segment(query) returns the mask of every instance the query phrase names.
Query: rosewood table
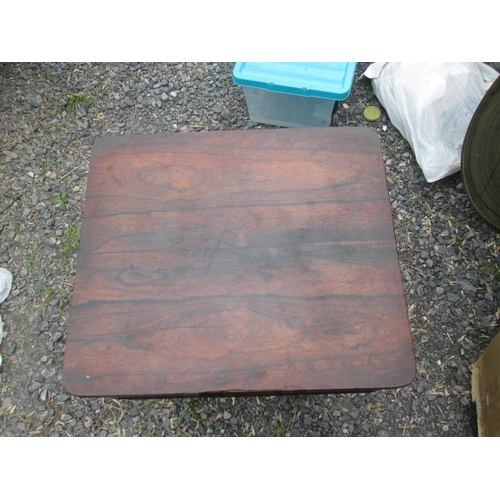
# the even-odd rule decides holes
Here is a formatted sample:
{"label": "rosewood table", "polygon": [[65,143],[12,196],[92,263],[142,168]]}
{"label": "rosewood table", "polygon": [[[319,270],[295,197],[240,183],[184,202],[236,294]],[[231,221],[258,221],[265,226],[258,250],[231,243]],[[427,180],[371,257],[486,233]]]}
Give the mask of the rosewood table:
{"label": "rosewood table", "polygon": [[407,385],[415,376],[415,362],[379,138],[370,128],[310,128],[186,133],[104,137],[95,144],[91,156],[77,268],[63,370],[63,383],[68,392],[82,396],[185,396],[365,391]]}

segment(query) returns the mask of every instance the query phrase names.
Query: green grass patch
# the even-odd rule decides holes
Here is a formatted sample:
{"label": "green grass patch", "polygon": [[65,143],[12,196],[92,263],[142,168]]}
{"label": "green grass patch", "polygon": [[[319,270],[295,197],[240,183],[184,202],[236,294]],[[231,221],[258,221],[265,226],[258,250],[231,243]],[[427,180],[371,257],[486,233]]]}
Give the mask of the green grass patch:
{"label": "green grass patch", "polygon": [[54,199],[54,205],[57,207],[64,205],[68,202],[68,193],[66,192],[62,192],[64,193],[59,193]]}
{"label": "green grass patch", "polygon": [[40,291],[44,293],[47,300],[48,301],[50,301],[55,294],[55,290],[51,287],[41,284],[40,287]]}
{"label": "green grass patch", "polygon": [[201,419],[199,415],[202,411],[202,404],[200,400],[196,399],[192,399],[189,404],[187,409],[183,411],[180,415],[177,425],[180,426],[183,421],[188,418],[193,418],[197,423],[201,422]]}
{"label": "green grass patch", "polygon": [[270,437],[283,437],[285,433],[285,432],[282,426],[278,423],[277,423],[275,427],[272,432],[271,431]]}
{"label": "green grass patch", "polygon": [[63,254],[67,257],[74,253],[78,248],[80,240],[81,232],[81,222],[79,223],[70,223],[66,232],[63,239],[62,246],[62,250]]}
{"label": "green grass patch", "polygon": [[44,174],[47,166],[47,161],[44,154],[43,153],[39,155],[37,159],[37,164],[39,171],[40,169],[41,174]]}
{"label": "green grass patch", "polygon": [[498,264],[488,265],[490,264],[481,264],[480,267],[492,276],[493,276],[496,281],[500,281],[500,265]]}
{"label": "green grass patch", "polygon": [[66,111],[71,112],[75,110],[79,105],[86,109],[90,107],[95,98],[96,97],[90,94],[80,93],[72,93],[68,95],[69,100],[66,106]]}
{"label": "green grass patch", "polygon": [[150,400],[145,403],[144,408],[147,412],[148,411],[154,406],[155,402],[155,400]]}
{"label": "green grass patch", "polygon": [[29,275],[33,275],[36,269],[36,264],[35,257],[32,255],[28,255],[27,258],[28,267],[27,270]]}

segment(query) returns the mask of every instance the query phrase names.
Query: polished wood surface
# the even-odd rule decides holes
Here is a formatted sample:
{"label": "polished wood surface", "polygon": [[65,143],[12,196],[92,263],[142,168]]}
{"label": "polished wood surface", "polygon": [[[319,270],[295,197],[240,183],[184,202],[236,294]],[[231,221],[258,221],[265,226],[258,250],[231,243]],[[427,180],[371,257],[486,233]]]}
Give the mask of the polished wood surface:
{"label": "polished wood surface", "polygon": [[415,375],[415,363],[379,139],[370,128],[316,128],[186,133],[106,137],[95,143],[91,157],[79,255],[62,377],[67,392],[85,396],[185,396],[225,394],[333,392],[395,387],[409,383]]}

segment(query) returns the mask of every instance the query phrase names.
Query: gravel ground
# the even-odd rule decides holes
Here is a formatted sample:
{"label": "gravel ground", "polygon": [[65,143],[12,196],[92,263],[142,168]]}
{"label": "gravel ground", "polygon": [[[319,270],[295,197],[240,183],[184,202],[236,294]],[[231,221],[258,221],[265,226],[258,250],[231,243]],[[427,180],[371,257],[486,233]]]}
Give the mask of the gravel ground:
{"label": "gravel ground", "polygon": [[410,321],[417,359],[417,374],[414,382],[404,388],[367,393],[300,396],[205,398],[195,399],[147,399],[77,398],[66,393],[62,387],[61,372],[77,257],[79,227],[83,211],[89,158],[94,140],[101,135],[267,128],[249,121],[243,90],[232,83],[232,63],[109,64],[0,63],[0,265],[14,274],[12,292],[0,306],[5,331],[0,351],[4,361],[0,369],[0,436],[477,436],[476,411],[471,399],[471,367],[499,329],[500,267],[498,256],[500,237],[470,206],[459,173],[432,184],[427,183],[408,144],[391,124],[384,110],[378,122],[367,123],[361,114],[367,105],[379,105],[368,81],[359,77],[368,64],[359,63],[351,95],[339,108],[331,125],[372,127],[381,139]]}

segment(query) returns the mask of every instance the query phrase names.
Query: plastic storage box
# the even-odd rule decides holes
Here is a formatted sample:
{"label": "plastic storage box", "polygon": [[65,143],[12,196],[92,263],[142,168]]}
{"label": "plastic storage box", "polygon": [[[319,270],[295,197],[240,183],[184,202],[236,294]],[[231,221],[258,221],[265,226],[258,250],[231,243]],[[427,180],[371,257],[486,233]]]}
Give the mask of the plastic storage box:
{"label": "plastic storage box", "polygon": [[333,111],[339,101],[344,100],[350,95],[356,64],[352,62],[320,63],[258,63],[240,62],[235,64],[233,75],[234,82],[243,87],[251,121],[286,127],[329,127]]}

